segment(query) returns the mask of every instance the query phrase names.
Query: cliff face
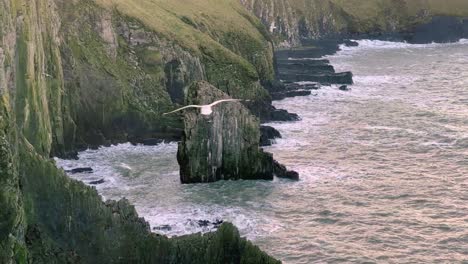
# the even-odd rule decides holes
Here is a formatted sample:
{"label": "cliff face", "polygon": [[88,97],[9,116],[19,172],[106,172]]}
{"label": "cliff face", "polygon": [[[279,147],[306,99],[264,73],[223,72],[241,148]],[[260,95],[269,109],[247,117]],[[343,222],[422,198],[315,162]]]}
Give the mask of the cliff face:
{"label": "cliff face", "polygon": [[[39,153],[65,156],[72,153],[74,149],[126,141],[137,141],[148,137],[170,138],[179,136],[183,125],[179,119],[161,117],[161,113],[182,102],[184,97],[184,88],[194,81],[208,80],[234,96],[260,102],[269,102],[269,94],[260,86],[260,81],[273,79],[272,47],[259,21],[235,3],[219,5],[213,10],[205,10],[201,17],[190,17],[188,11],[176,13],[178,6],[166,6],[166,1],[156,4],[151,1],[93,1],[89,0],[71,1],[50,0],[39,3],[17,0],[5,1],[19,17],[13,20],[19,33],[15,47],[21,63],[18,68],[18,84],[15,90],[15,113],[18,127]],[[215,18],[215,9],[237,14],[223,23],[235,21],[242,29],[208,24]],[[7,57],[6,63],[11,63],[15,55]],[[8,36],[9,42],[16,37]]]}
{"label": "cliff face", "polygon": [[[273,160],[270,154],[265,153],[259,148],[260,134],[260,128],[259,121],[239,102],[225,102],[213,107],[213,113],[209,116],[201,115],[198,109],[187,109],[184,114],[185,130],[183,141],[179,143],[178,158],[181,169],[181,179],[182,183],[205,182],[213,182],[218,180],[259,179],[273,179]],[[187,105],[195,104],[202,105],[208,104],[221,99],[229,99],[228,95],[206,82],[198,82],[190,86],[187,95]]]}
{"label": "cliff face", "polygon": [[[261,23],[233,2],[223,8],[233,10],[245,30],[227,27],[203,28],[199,19],[214,19],[214,11],[207,10],[202,17],[185,17],[151,1],[133,1],[130,10],[116,1],[110,7],[103,1],[80,0],[76,1],[54,0],[0,0],[0,240],[0,263],[278,263],[250,243],[240,237],[236,229],[228,223],[215,233],[204,236],[196,235],[172,240],[151,233],[146,222],[138,217],[133,207],[125,201],[103,203],[95,190],[70,179],[48,158],[52,155],[67,155],[74,152],[77,148],[150,137],[173,137],[183,126],[178,118],[162,117],[161,113],[173,108],[183,97],[184,87],[196,79],[217,82],[234,96],[259,101],[268,101],[269,97],[259,82],[273,78],[271,45],[266,36],[259,30]],[[139,11],[141,15],[123,12],[124,10]],[[251,43],[244,47],[240,41]]]}
{"label": "cliff face", "polygon": [[430,22],[433,17],[441,16],[462,17],[468,17],[468,2],[460,0],[450,0],[446,1],[430,0],[377,0],[373,1],[365,0],[239,0],[243,5],[261,19],[274,35],[278,46],[299,46],[302,39],[314,39],[339,35],[350,35],[366,33],[401,32],[412,32],[418,25]]}

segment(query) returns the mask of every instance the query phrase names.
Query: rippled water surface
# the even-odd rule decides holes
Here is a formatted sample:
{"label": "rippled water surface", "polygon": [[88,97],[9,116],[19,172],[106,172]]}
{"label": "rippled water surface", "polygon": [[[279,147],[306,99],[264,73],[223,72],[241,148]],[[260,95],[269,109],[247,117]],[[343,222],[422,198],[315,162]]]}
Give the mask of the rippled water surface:
{"label": "rippled water surface", "polygon": [[301,182],[291,182],[286,180],[222,182],[212,184],[180,185],[176,157],[177,145],[173,143],[150,147],[124,145],[82,152],[78,161],[58,160],[59,165],[69,168],[80,166],[92,166],[96,173],[72,176],[87,182],[104,178],[106,182],[96,187],[106,199],[128,198],[154,227],[165,227],[155,231],[172,236],[210,230],[198,224],[198,220],[227,220],[237,225],[242,233],[267,252],[287,263],[461,263],[468,260],[468,43],[417,45],[371,41],[360,41],[361,47],[348,48],[329,58],[339,71],[352,70],[355,75],[355,84],[350,92],[343,92],[334,87],[324,87],[311,96],[291,98],[274,103],[277,107],[298,113],[302,118],[300,122],[272,124],[284,135],[274,146],[266,148],[279,160],[301,174]]}

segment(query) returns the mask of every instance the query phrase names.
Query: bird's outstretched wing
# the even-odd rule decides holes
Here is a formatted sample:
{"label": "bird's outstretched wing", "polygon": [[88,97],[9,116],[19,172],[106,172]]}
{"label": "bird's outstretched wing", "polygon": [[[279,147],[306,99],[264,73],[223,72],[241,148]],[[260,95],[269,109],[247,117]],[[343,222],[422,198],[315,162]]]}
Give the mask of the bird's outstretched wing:
{"label": "bird's outstretched wing", "polygon": [[243,100],[240,99],[224,99],[216,101],[211,104],[210,105],[210,106],[214,106],[223,102],[239,102]]}
{"label": "bird's outstretched wing", "polygon": [[189,108],[200,108],[203,106],[195,105],[188,105],[186,106],[185,106],[181,108],[175,110],[167,113],[162,114],[164,115],[167,115],[173,113]]}

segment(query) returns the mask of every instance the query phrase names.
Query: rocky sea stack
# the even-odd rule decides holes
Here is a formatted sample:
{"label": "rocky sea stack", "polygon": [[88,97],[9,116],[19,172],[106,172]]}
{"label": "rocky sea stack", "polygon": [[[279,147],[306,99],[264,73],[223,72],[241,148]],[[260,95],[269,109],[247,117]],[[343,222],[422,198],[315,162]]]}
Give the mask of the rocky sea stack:
{"label": "rocky sea stack", "polygon": [[[212,182],[220,180],[259,179],[273,179],[275,173],[285,176],[284,172],[280,173],[275,172],[275,168],[286,168],[280,166],[276,166],[271,154],[264,152],[260,147],[260,122],[241,102],[228,102],[214,106],[211,116],[202,116],[198,110],[187,110],[184,115],[185,128],[183,140],[179,145],[178,156],[180,167],[181,181],[185,183]],[[193,84],[189,87],[187,94],[187,105],[196,104],[200,105],[209,104],[217,100],[230,98],[228,95],[207,82],[201,81]]]}

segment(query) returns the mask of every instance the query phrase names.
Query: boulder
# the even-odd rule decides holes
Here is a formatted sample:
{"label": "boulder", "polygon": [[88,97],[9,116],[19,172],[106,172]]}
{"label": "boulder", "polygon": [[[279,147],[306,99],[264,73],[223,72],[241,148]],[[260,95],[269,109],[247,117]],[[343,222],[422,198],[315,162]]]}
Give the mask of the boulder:
{"label": "boulder", "polygon": [[[179,163],[182,183],[206,183],[220,180],[257,179],[264,179],[269,180],[273,179],[275,165],[271,154],[265,153],[260,147],[260,129],[259,120],[249,112],[247,108],[239,102],[226,102],[214,106],[212,115],[201,115],[198,109],[189,109],[184,112],[184,120],[185,128],[183,138],[179,145],[177,158]],[[217,100],[230,98],[228,95],[207,82],[202,81],[193,83],[188,89],[187,94],[186,104],[209,104]]]}
{"label": "boulder", "polygon": [[282,138],[282,136],[280,132],[274,128],[270,126],[261,126],[260,129],[261,134],[260,141],[260,146],[268,146],[272,145],[272,140],[276,139],[277,138]]}
{"label": "boulder", "polygon": [[349,91],[350,90],[347,85],[343,85],[339,87],[339,90],[344,91]]}

